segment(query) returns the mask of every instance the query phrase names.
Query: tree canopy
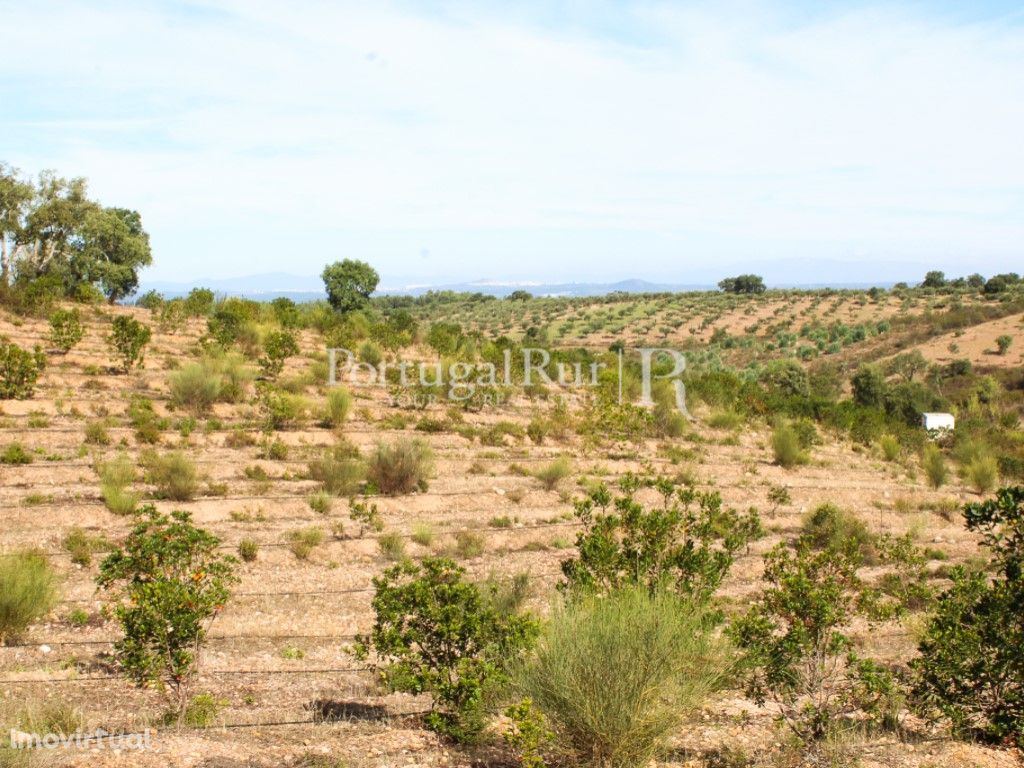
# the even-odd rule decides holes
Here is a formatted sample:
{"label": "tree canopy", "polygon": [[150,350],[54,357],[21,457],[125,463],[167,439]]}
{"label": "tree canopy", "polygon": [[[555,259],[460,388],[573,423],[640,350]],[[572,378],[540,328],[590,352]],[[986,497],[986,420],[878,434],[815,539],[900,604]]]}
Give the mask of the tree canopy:
{"label": "tree canopy", "polygon": [[744,274],[734,277],[725,278],[718,283],[718,287],[726,293],[745,294],[763,293],[766,289],[766,287],[761,276],[753,274]]}
{"label": "tree canopy", "polygon": [[346,313],[360,309],[366,305],[372,292],[376,289],[379,281],[379,275],[370,265],[362,261],[346,259],[326,266],[322,274],[329,302],[336,311]]}
{"label": "tree canopy", "polygon": [[82,285],[98,286],[110,301],[114,302],[134,292],[138,285],[138,270],[152,262],[149,238],[142,225],[141,215],[136,211],[123,208],[104,207],[88,196],[85,178],[63,178],[51,171],[43,171],[36,181],[26,179],[15,169],[0,162],[0,282],[6,286],[12,282],[48,277],[57,279],[67,294],[73,293]]}

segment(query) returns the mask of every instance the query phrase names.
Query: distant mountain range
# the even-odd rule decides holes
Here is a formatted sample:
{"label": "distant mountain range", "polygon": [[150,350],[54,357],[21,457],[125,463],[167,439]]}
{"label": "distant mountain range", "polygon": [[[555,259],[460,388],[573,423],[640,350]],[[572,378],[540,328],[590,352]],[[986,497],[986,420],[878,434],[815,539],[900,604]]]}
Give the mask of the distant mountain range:
{"label": "distant mountain range", "polygon": [[[682,292],[713,290],[718,289],[716,283],[656,283],[638,279],[630,279],[616,282],[554,283],[483,280],[470,282],[434,284],[392,282],[379,288],[377,295],[422,295],[430,291],[449,291],[475,293],[504,297],[517,290],[525,290],[535,296],[558,296],[573,297],[596,296],[619,292],[635,293]],[[265,300],[285,296],[297,301],[306,301],[326,298],[320,277],[295,275],[283,273],[266,273],[233,278],[200,280],[189,283],[144,281],[138,293],[154,290],[168,297],[183,296],[195,287],[206,287],[219,294]],[[889,287],[896,281],[886,282],[823,282],[807,283],[787,282],[775,284],[769,282],[769,287],[784,288],[866,288],[874,286]]]}

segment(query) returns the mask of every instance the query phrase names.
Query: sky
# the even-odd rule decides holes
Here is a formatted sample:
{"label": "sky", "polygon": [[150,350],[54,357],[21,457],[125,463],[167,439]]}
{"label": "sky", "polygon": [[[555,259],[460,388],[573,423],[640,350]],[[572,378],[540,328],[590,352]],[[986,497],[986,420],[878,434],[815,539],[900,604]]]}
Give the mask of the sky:
{"label": "sky", "polygon": [[152,238],[154,261],[143,281],[186,281],[273,272],[316,276],[327,262],[354,257],[374,264],[386,285],[477,280],[594,282],[636,278],[680,284],[718,278],[741,269],[776,279],[787,271],[839,282],[920,277],[930,267],[956,274],[1021,271],[1024,239],[1024,4],[1004,2],[859,3],[785,2],[386,2],[219,0],[211,2],[0,0],[0,159],[32,174],[46,168],[89,179],[92,194],[106,204],[138,209]]}

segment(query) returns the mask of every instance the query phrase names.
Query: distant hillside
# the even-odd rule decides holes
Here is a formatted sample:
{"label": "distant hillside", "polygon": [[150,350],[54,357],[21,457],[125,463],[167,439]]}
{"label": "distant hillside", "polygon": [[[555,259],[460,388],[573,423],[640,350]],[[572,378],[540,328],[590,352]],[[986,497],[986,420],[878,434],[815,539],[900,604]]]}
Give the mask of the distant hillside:
{"label": "distant hillside", "polygon": [[[713,283],[656,283],[638,279],[629,279],[610,283],[543,283],[484,280],[469,282],[436,284],[387,282],[379,288],[377,295],[422,295],[430,291],[447,291],[475,293],[504,297],[517,290],[525,290],[536,296],[557,296],[574,297],[599,296],[614,293],[648,293],[685,292],[715,290],[717,286]],[[266,273],[234,278],[199,280],[187,283],[144,281],[139,292],[154,290],[169,297],[185,295],[194,287],[207,287],[219,294],[266,300],[286,295],[296,301],[307,301],[325,298],[320,277],[295,275],[284,273]],[[849,282],[845,283],[769,283],[770,288],[868,288],[874,285],[889,287],[892,283]]]}

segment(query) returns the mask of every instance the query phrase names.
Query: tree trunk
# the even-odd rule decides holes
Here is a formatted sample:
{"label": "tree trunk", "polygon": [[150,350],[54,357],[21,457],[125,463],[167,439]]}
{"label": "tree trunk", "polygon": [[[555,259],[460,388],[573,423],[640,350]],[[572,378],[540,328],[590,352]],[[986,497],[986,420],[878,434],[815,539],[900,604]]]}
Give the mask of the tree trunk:
{"label": "tree trunk", "polygon": [[4,287],[9,285],[9,259],[7,238],[6,234],[0,234],[0,281]]}

